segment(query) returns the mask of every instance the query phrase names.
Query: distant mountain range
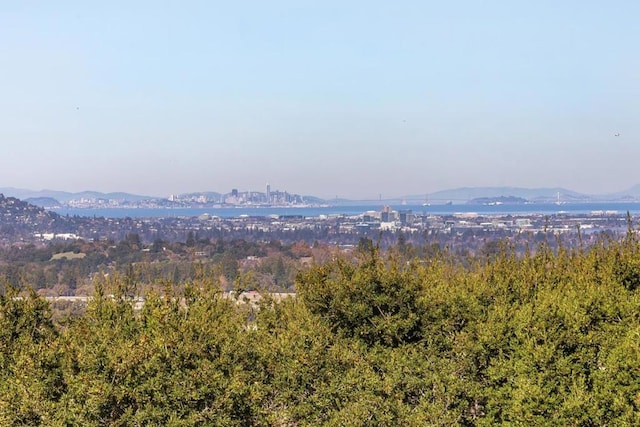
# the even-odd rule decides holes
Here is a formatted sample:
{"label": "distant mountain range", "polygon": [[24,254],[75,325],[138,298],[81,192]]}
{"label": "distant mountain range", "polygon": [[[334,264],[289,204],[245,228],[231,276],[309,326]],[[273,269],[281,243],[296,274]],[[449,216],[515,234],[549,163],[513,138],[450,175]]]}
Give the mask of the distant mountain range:
{"label": "distant mountain range", "polygon": [[[580,193],[562,187],[542,188],[498,187],[466,187],[437,191],[429,194],[413,195],[380,200],[387,203],[427,204],[443,204],[447,203],[460,204],[479,199],[521,198],[530,203],[575,202],[617,202],[640,201],[640,185],[636,185],[625,191],[600,195]],[[33,190],[8,187],[0,188],[0,194],[28,201],[34,205],[51,207],[81,199],[96,199],[113,200],[132,203],[148,200],[167,200],[162,197],[149,196],[120,192],[104,193],[95,191],[71,192],[52,190]],[[324,200],[314,196],[305,196],[306,200],[315,203],[321,202],[339,205],[359,204],[366,201],[344,199]],[[179,196],[191,198],[201,196],[218,199],[224,194],[217,192],[194,192]]]}
{"label": "distant mountain range", "polygon": [[96,199],[119,200],[133,202],[151,199],[157,199],[157,197],[138,195],[121,192],[103,193],[95,191],[85,191],[76,193],[46,189],[37,191],[26,189],[8,187],[0,188],[0,193],[10,197],[14,197],[23,200],[31,199],[48,198],[64,203],[82,198],[87,199]]}
{"label": "distant mountain range", "polygon": [[617,193],[597,195],[581,193],[561,187],[543,188],[497,187],[466,187],[439,191],[425,195],[414,195],[405,197],[406,203],[425,202],[433,204],[439,204],[451,202],[455,204],[466,203],[471,200],[478,199],[495,199],[512,197],[524,199],[531,203],[574,202],[602,202],[606,201],[619,202],[640,200],[640,184],[626,191]]}

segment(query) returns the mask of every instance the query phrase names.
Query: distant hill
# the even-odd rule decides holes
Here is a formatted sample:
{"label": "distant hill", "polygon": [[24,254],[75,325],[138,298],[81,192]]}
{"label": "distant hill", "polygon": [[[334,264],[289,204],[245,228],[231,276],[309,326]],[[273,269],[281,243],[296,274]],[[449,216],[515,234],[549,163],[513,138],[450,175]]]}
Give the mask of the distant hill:
{"label": "distant hill", "polygon": [[72,220],[34,205],[13,197],[6,197],[0,193],[0,242],[5,241],[15,241],[18,239],[31,236],[37,232],[45,232],[67,233],[76,230]]}
{"label": "distant hill", "polygon": [[599,197],[605,198],[608,200],[616,200],[625,201],[640,200],[640,184],[632,187],[627,190],[620,192],[607,194]]}
{"label": "distant hill", "polygon": [[306,195],[302,197],[304,199],[306,203],[315,204],[322,204],[327,203],[326,201],[320,198],[314,196],[308,195]]}
{"label": "distant hill", "polygon": [[[443,204],[449,202],[456,204],[465,203],[475,199],[484,199],[482,198],[494,199],[502,197],[512,197],[524,199],[530,202],[545,203],[553,202],[557,201],[559,194],[561,201],[566,202],[589,201],[592,196],[580,193],[560,187],[550,188],[531,188],[509,187],[465,187],[455,189],[438,191],[428,195],[428,202],[435,204]],[[406,196],[406,201],[425,202],[425,195]]]}
{"label": "distant hill", "polygon": [[43,208],[47,208],[62,207],[59,201],[51,197],[34,197],[32,198],[28,198],[24,200],[24,201],[33,205],[38,206]]}
{"label": "distant hill", "polygon": [[119,192],[105,193],[93,191],[85,191],[76,193],[46,189],[36,191],[27,189],[23,189],[11,187],[0,188],[0,194],[7,196],[14,197],[23,200],[31,199],[50,198],[54,199],[59,202],[65,203],[75,199],[85,198],[86,199],[96,199],[119,200],[133,202],[151,199],[155,199],[155,197]]}

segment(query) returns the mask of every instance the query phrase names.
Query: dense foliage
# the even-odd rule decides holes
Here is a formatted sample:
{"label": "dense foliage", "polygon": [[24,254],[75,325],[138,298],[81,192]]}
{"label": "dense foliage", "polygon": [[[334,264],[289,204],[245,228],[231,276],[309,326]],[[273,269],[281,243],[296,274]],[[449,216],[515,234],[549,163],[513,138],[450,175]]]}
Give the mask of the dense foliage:
{"label": "dense foliage", "polygon": [[640,245],[633,231],[622,241],[602,241],[586,250],[552,249],[545,243],[521,257],[507,245],[464,264],[439,251],[420,259],[400,250],[382,256],[373,245],[364,245],[355,259],[339,257],[301,270],[296,281],[297,297],[276,301],[266,293],[258,307],[224,298],[217,279],[200,270],[180,291],[168,280],[162,291],[148,294],[141,310],[134,309],[135,280],[114,276],[96,283],[96,292],[84,315],[54,324],[48,303],[33,293],[21,298],[7,286],[0,300],[0,425],[289,425],[384,425],[389,426],[460,425],[640,425]]}
{"label": "dense foliage", "polygon": [[107,241],[88,242],[81,240],[37,246],[33,244],[0,246],[0,279],[14,287],[35,289],[39,294],[50,296],[91,295],[94,277],[98,275],[117,273],[134,275],[139,288],[152,287],[160,280],[171,280],[175,285],[193,279],[196,270],[193,266],[205,266],[212,276],[223,279],[225,288],[233,289],[233,281],[238,275],[251,270],[259,287],[273,291],[291,291],[298,266],[310,257],[321,258],[322,253],[332,250],[326,245],[317,245],[313,248],[303,242],[284,245],[279,241],[255,242],[240,240],[213,241],[205,240],[169,243],[158,239],[152,244],[144,245],[137,234],[131,233],[121,242]]}

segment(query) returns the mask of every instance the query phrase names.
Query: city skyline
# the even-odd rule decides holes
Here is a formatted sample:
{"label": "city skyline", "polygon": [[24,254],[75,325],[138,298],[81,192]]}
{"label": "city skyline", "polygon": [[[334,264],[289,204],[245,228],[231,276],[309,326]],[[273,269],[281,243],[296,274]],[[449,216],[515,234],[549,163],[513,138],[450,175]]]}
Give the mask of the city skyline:
{"label": "city skyline", "polygon": [[376,199],[465,187],[562,187],[592,195],[625,191],[640,181],[635,159],[639,158],[640,62],[634,40],[640,37],[635,18],[640,12],[640,4],[629,2],[539,2],[522,6],[505,1],[479,3],[468,0],[450,4],[416,2],[323,2],[319,4],[285,1],[238,4],[191,2],[160,6],[151,2],[89,4],[77,1],[42,4],[8,4],[0,17],[0,91],[0,137],[4,167],[0,168],[0,187],[113,192],[118,191],[155,196],[232,188],[264,192],[267,186],[325,198]]}

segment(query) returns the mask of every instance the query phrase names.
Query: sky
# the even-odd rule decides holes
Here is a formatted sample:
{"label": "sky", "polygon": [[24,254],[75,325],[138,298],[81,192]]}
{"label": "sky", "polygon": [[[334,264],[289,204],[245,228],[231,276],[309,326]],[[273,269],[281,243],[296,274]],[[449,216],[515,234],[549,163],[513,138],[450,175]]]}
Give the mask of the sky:
{"label": "sky", "polygon": [[622,191],[640,183],[640,24],[640,2],[578,0],[338,1],[103,1],[0,1],[0,186],[34,189],[117,191],[156,196],[201,191],[265,191],[268,182],[272,189],[329,198],[371,199],[430,193],[451,188],[488,186],[559,187],[594,194]]}

